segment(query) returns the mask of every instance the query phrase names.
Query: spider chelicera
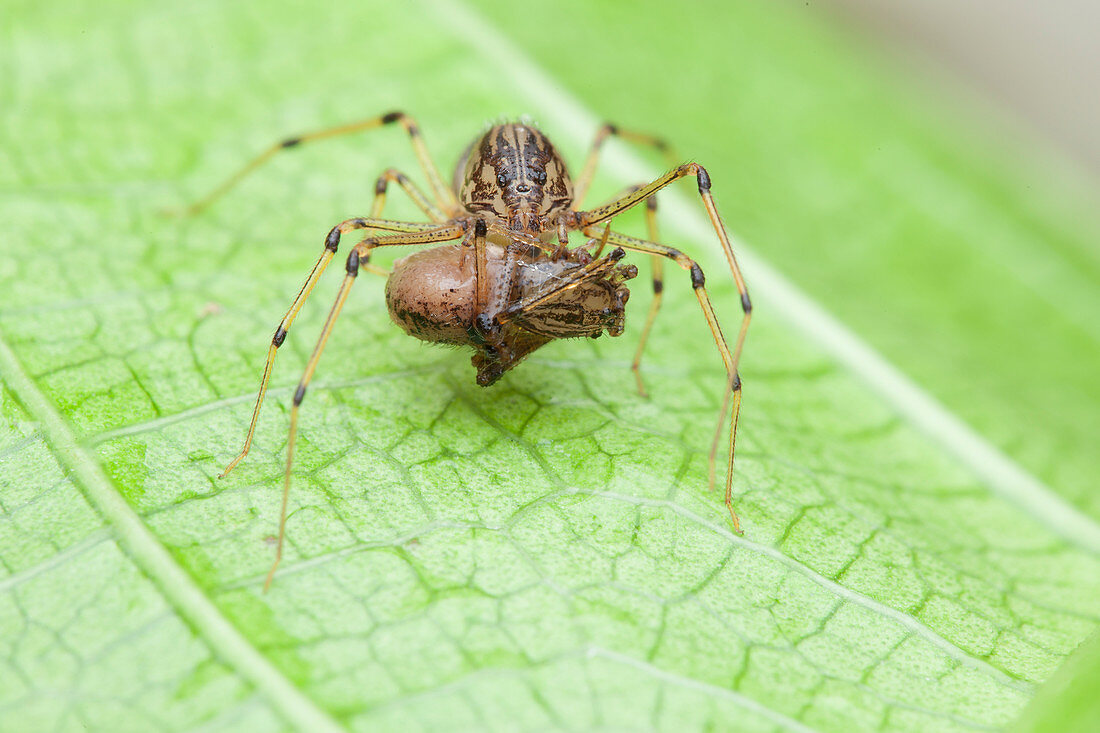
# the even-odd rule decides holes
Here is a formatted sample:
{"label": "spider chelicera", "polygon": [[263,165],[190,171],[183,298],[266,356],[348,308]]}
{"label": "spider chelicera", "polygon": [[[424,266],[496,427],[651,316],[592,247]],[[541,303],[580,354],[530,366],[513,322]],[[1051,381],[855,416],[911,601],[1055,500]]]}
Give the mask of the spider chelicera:
{"label": "spider chelicera", "polygon": [[[741,530],[732,503],[732,469],[742,387],[737,368],[751,313],[751,302],[728,236],[716,210],[706,169],[694,162],[681,164],[648,184],[636,186],[606,204],[587,210],[579,208],[592,180],[603,143],[612,135],[666,149],[660,139],[604,125],[595,136],[584,169],[574,184],[549,138],[529,123],[496,124],[469,145],[457,163],[452,187],[444,185],[413,118],[398,111],[284,140],[270,147],[185,212],[196,214],[278,152],[314,140],[399,123],[407,133],[432,191],[428,197],[400,171],[388,169],[378,178],[370,216],[342,221],[327,234],[321,255],[273,336],[244,447],[220,475],[226,476],[249,452],[277,351],[317,281],[337,253],[342,235],[357,230],[376,231],[354,245],[346,261],[346,274],[293,397],[276,558],[265,583],[266,590],[281,559],[299,409],[335,322],[361,269],[388,277],[385,296],[391,318],[409,334],[426,341],[471,346],[479,384],[487,387],[534,350],[554,339],[622,334],[628,290],[623,283],[637,275],[637,267],[620,263],[628,250],[652,255],[654,296],[632,365],[640,394],[646,395],[639,368],[644,346],[661,303],[664,259],[670,259],[690,273],[691,283],[726,368],[728,380],[709,459],[710,486],[714,486],[716,454],[726,413],[731,412],[725,502],[736,532]],[[732,350],[720,329],[699,264],[681,251],[657,242],[656,192],[689,174],[696,177],[699,194],[721,244],[740,295],[743,317]],[[389,183],[397,183],[431,222],[413,223],[381,218]],[[611,219],[645,201],[649,240],[610,231]],[[369,263],[372,252],[379,247],[438,244],[397,260],[389,273]],[[589,237],[584,245],[569,248],[569,232],[578,231]]]}

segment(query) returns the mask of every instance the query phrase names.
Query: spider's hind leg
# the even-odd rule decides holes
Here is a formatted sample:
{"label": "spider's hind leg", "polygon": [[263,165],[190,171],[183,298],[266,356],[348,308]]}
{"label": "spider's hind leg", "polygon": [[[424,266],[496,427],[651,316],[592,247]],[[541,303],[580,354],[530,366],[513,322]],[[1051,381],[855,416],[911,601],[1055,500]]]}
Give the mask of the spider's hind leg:
{"label": "spider's hind leg", "polygon": [[574,182],[574,200],[576,206],[581,206],[595,175],[603,145],[609,137],[613,136],[639,144],[651,146],[662,153],[673,166],[676,162],[667,143],[663,139],[647,134],[624,129],[610,123],[606,123],[600,127],[594,138],[581,173]]}
{"label": "spider's hind leg", "polygon": [[430,219],[434,222],[444,222],[447,218],[439,208],[429,200],[411,180],[399,170],[391,168],[383,172],[376,182],[374,200],[372,204],[371,217],[377,218],[381,217],[387,196],[388,183],[396,182],[406,193],[416,206]]}
{"label": "spider's hind leg", "polygon": [[[634,358],[631,367],[634,374],[639,394],[644,397],[648,397],[640,371],[641,360],[648,338],[662,304],[663,292],[663,281],[664,257],[654,254],[651,258],[653,295],[645,324],[639,338]],[[654,194],[646,200],[646,217],[648,236],[651,241],[659,240],[656,215],[657,209],[657,198]]]}
{"label": "spider's hind leg", "polygon": [[[699,264],[679,250],[660,243],[639,239],[614,232],[605,235],[610,243],[623,248],[673,260],[690,274],[692,286],[727,371],[727,382],[717,425],[708,458],[709,484],[714,489],[717,450],[726,414],[731,414],[731,420],[728,447],[728,465],[725,487],[725,504],[730,514],[734,529],[740,534],[740,523],[732,504],[732,476],[736,435],[741,399],[741,381],[737,369],[737,361],[748,315],[747,311],[738,344],[732,352],[721,329],[715,312],[705,287],[705,276]],[[586,235],[595,237],[597,230],[595,226],[583,230]]]}

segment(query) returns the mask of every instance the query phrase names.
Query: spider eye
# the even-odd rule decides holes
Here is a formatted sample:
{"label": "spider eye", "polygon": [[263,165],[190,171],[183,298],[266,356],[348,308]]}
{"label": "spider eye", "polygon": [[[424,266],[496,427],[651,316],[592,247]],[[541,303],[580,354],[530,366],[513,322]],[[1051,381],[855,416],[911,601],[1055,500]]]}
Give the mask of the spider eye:
{"label": "spider eye", "polygon": [[497,183],[502,187],[506,186],[508,179],[503,173],[499,173],[497,177]]}
{"label": "spider eye", "polygon": [[546,173],[543,171],[536,171],[534,176],[536,183],[540,186],[545,184],[547,179]]}

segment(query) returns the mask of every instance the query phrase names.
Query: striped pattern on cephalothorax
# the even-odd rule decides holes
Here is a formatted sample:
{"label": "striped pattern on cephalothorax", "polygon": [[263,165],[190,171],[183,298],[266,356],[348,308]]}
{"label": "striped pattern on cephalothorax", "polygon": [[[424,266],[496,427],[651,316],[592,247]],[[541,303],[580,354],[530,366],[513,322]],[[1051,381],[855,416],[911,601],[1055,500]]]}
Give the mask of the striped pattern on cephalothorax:
{"label": "striped pattern on cephalothorax", "polygon": [[477,214],[492,213],[511,229],[538,235],[552,228],[558,215],[570,209],[573,201],[573,186],[563,161],[549,140],[538,130],[520,123],[494,126],[469,148],[464,160],[460,162],[462,182],[458,192],[463,208]]}

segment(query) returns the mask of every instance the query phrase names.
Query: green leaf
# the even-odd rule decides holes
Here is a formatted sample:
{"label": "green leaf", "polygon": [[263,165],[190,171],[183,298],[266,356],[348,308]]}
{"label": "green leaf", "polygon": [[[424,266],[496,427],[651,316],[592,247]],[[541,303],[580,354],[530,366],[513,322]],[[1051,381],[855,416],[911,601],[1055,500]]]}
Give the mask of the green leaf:
{"label": "green leaf", "polygon": [[[1037,180],[1029,163],[991,163],[996,145],[973,145],[978,126],[956,116],[946,123],[813,18],[765,4],[692,10],[578,3],[558,14],[484,17],[459,0],[417,6],[340,4],[308,10],[216,2],[13,7],[0,50],[5,125],[0,161],[0,727],[7,729],[639,728],[968,730],[1006,727],[1077,645],[1097,629],[1100,573],[1093,451],[1099,387],[1095,382],[1096,224],[1071,202],[1080,190],[1061,178]],[[284,562],[270,593],[260,592],[276,533],[290,394],[333,296],[338,275],[326,275],[284,344],[252,454],[226,481],[215,478],[242,441],[270,334],[337,220],[366,212],[376,175],[391,164],[420,178],[409,143],[394,129],[306,147],[277,159],[200,217],[168,220],[156,212],[198,196],[267,144],[283,136],[396,108],[412,111],[444,168],[487,120],[533,113],[576,169],[600,117],[667,136],[681,153],[707,164],[724,219],[740,235],[756,309],[743,364],[745,387],[735,489],[746,535],[732,535],[720,496],[706,492],[706,454],[723,385],[722,368],[684,272],[667,268],[666,300],[643,365],[651,398],[637,396],[629,366],[649,287],[636,280],[626,337],[548,345],[491,389],[476,388],[466,353],[420,345],[387,322],[380,279],[359,278],[303,407]],[[700,258],[727,331],[736,323],[737,299],[690,185],[661,198],[662,236]],[[647,154],[611,144],[596,197],[635,182]],[[394,195],[393,216],[416,215]]]}
{"label": "green leaf", "polygon": [[1087,733],[1095,729],[1096,722],[1100,717],[1100,704],[1095,693],[1100,686],[1100,635],[1095,635],[1084,643],[1040,690],[1012,729],[1020,733],[1056,730],[1068,733]]}

